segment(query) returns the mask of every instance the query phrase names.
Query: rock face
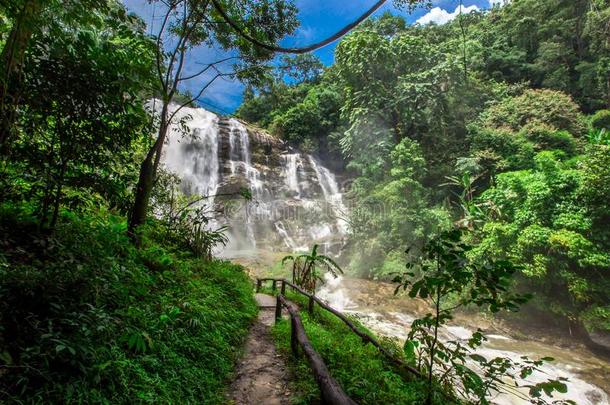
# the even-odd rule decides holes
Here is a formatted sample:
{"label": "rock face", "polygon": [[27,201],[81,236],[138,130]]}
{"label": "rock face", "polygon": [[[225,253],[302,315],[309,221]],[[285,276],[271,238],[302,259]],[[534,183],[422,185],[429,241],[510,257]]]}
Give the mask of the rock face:
{"label": "rock face", "polygon": [[[217,212],[213,226],[227,225],[230,242],[221,254],[227,257],[234,257],[263,249],[282,251],[308,251],[314,243],[320,244],[322,252],[339,255],[347,231],[346,214],[341,189],[335,175],[315,157],[290,148],[287,144],[265,132],[233,118],[220,117],[206,110],[197,108],[185,108],[178,113],[175,121],[183,124],[176,124],[171,132],[164,159],[165,166],[181,178],[183,191],[188,194],[210,196],[205,202]],[[243,189],[249,190],[253,199],[247,202],[239,193]],[[189,127],[189,133],[185,137],[179,129],[180,125]]]}

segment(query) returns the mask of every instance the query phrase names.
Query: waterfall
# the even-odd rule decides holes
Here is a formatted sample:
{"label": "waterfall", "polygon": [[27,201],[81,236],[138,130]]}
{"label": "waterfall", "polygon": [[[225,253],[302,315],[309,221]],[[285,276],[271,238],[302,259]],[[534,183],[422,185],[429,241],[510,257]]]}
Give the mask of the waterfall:
{"label": "waterfall", "polygon": [[347,233],[348,225],[344,218],[347,212],[347,210],[343,202],[342,194],[339,189],[335,176],[326,168],[319,164],[314,157],[310,155],[309,160],[313,169],[314,169],[319,184],[323,192],[325,200],[332,214],[336,217],[338,230],[343,234]]}
{"label": "waterfall", "polygon": [[298,178],[299,170],[302,170],[302,160],[299,154],[294,153],[290,154],[282,155],[285,163],[284,168],[285,183],[288,188],[291,192],[295,193],[297,198],[301,198],[301,189]]}
{"label": "waterfall", "polygon": [[[237,165],[241,165],[252,195],[254,201],[247,206],[245,212],[246,236],[254,249],[256,246],[256,239],[254,229],[254,222],[253,215],[265,215],[267,212],[262,201],[264,196],[264,185],[260,178],[260,172],[251,164],[251,153],[249,136],[247,128],[243,124],[237,120],[232,118],[229,121],[231,172],[235,175]],[[239,162],[234,160],[239,158]],[[237,144],[238,140],[239,146]]]}
{"label": "waterfall", "polygon": [[[290,149],[281,141],[262,132],[250,129],[239,120],[220,117],[203,109],[186,107],[176,114],[168,137],[169,143],[165,150],[163,161],[165,167],[181,178],[183,191],[189,195],[209,196],[205,204],[217,214],[210,220],[210,228],[228,226],[229,243],[222,253],[226,258],[253,254],[262,249],[273,251],[307,251],[315,244],[319,244],[322,252],[336,256],[343,245],[343,237],[346,231],[345,221],[340,219],[329,221],[321,213],[321,206],[331,210],[333,217],[339,217],[345,214],[341,193],[334,174],[312,157]],[[247,188],[252,196],[252,201],[246,201],[238,195],[241,188]],[[185,125],[191,130],[189,136],[180,136],[180,128]],[[173,105],[169,109],[173,111],[178,107]]]}
{"label": "waterfall", "polygon": [[283,222],[279,221],[278,221],[273,224],[281,237],[287,248],[293,251],[296,251],[303,250],[303,248],[298,247],[296,243],[290,236],[286,230],[285,226],[284,226]]}
{"label": "waterfall", "polygon": [[175,121],[185,123],[191,133],[179,135],[174,126],[169,137],[169,143],[164,156],[164,162],[168,169],[181,176],[183,192],[188,195],[210,196],[207,202],[211,207],[214,202],[214,196],[218,190],[220,182],[218,147],[218,117],[214,114],[202,109],[184,108],[175,116]]}

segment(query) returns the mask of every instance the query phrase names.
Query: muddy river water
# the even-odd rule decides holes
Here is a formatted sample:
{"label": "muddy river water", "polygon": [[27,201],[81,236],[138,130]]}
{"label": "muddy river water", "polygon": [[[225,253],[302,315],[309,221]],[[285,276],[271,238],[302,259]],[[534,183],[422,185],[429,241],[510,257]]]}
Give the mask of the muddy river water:
{"label": "muddy river water", "polygon": [[[610,362],[595,355],[583,347],[576,345],[565,347],[550,341],[543,341],[534,337],[524,337],[522,333],[516,333],[481,315],[458,314],[450,325],[441,331],[442,339],[467,341],[478,327],[482,329],[489,340],[476,351],[488,359],[500,356],[516,359],[524,355],[532,359],[551,357],[556,360],[544,364],[540,371],[527,378],[527,382],[541,382],[551,378],[566,377],[568,389],[567,394],[554,394],[553,398],[546,398],[550,402],[561,399],[571,400],[580,405],[590,405],[609,404],[610,380]],[[417,317],[427,312],[426,302],[394,295],[394,285],[377,281],[339,277],[327,279],[326,284],[318,291],[318,295],[338,310],[353,314],[366,326],[379,335],[394,338],[404,342],[408,334],[411,322]],[[497,395],[493,402],[500,405],[525,404],[529,402],[518,396],[504,393]]]}

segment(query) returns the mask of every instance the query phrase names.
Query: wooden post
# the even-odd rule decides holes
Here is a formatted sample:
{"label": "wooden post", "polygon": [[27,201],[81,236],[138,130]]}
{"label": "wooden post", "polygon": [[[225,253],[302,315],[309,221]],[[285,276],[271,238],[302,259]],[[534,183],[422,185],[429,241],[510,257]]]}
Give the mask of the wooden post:
{"label": "wooden post", "polygon": [[277,281],[274,279],[272,282],[272,289],[275,293],[277,287],[276,285]]}
{"label": "wooden post", "polygon": [[257,279],[256,289],[256,293],[260,292],[261,286],[262,281],[259,279]]}
{"label": "wooden post", "polygon": [[313,314],[314,310],[314,304],[315,302],[312,295],[311,297],[310,295],[309,299],[308,308],[308,312],[311,314]]}
{"label": "wooden post", "polygon": [[297,326],[294,317],[291,317],[291,346],[292,352],[295,357],[298,357],[298,345],[297,330]]}
{"label": "wooden post", "polygon": [[276,300],[275,317],[275,322],[277,323],[281,318],[281,313],[282,311],[280,295],[278,295]]}
{"label": "wooden post", "polygon": [[285,280],[282,280],[281,285],[281,295],[285,295],[286,285]]}

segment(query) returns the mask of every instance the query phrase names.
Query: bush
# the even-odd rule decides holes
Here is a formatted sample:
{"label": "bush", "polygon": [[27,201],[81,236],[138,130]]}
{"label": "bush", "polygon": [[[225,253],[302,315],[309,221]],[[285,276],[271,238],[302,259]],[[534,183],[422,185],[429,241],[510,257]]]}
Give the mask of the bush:
{"label": "bush", "polygon": [[565,152],[570,156],[576,155],[577,147],[574,137],[569,132],[556,129],[544,123],[532,122],[523,127],[518,134],[533,143],[537,151],[548,150],[560,150]]}
{"label": "bush", "polygon": [[516,131],[527,124],[533,122],[540,122],[561,130],[565,130],[577,137],[583,136],[585,132],[584,118],[580,112],[578,106],[569,95],[558,91],[548,90],[537,90],[529,89],[519,96],[507,98],[486,110],[482,115],[482,125],[492,128],[506,128]]}
{"label": "bush", "polygon": [[3,204],[0,208],[0,242],[3,246],[0,261],[0,362],[11,367],[3,368],[0,384],[0,400],[30,403],[123,403],[134,402],[175,403],[223,403],[225,379],[230,375],[240,345],[256,312],[249,281],[242,268],[227,262],[213,262],[205,264],[173,246],[162,246],[150,230],[144,230],[142,248],[135,249],[125,235],[125,219],[101,212],[77,215],[66,211],[54,235],[40,234],[31,213]]}
{"label": "bush", "polygon": [[599,110],[592,116],[590,120],[590,124],[593,129],[600,130],[605,129],[610,131],[610,110]]}

